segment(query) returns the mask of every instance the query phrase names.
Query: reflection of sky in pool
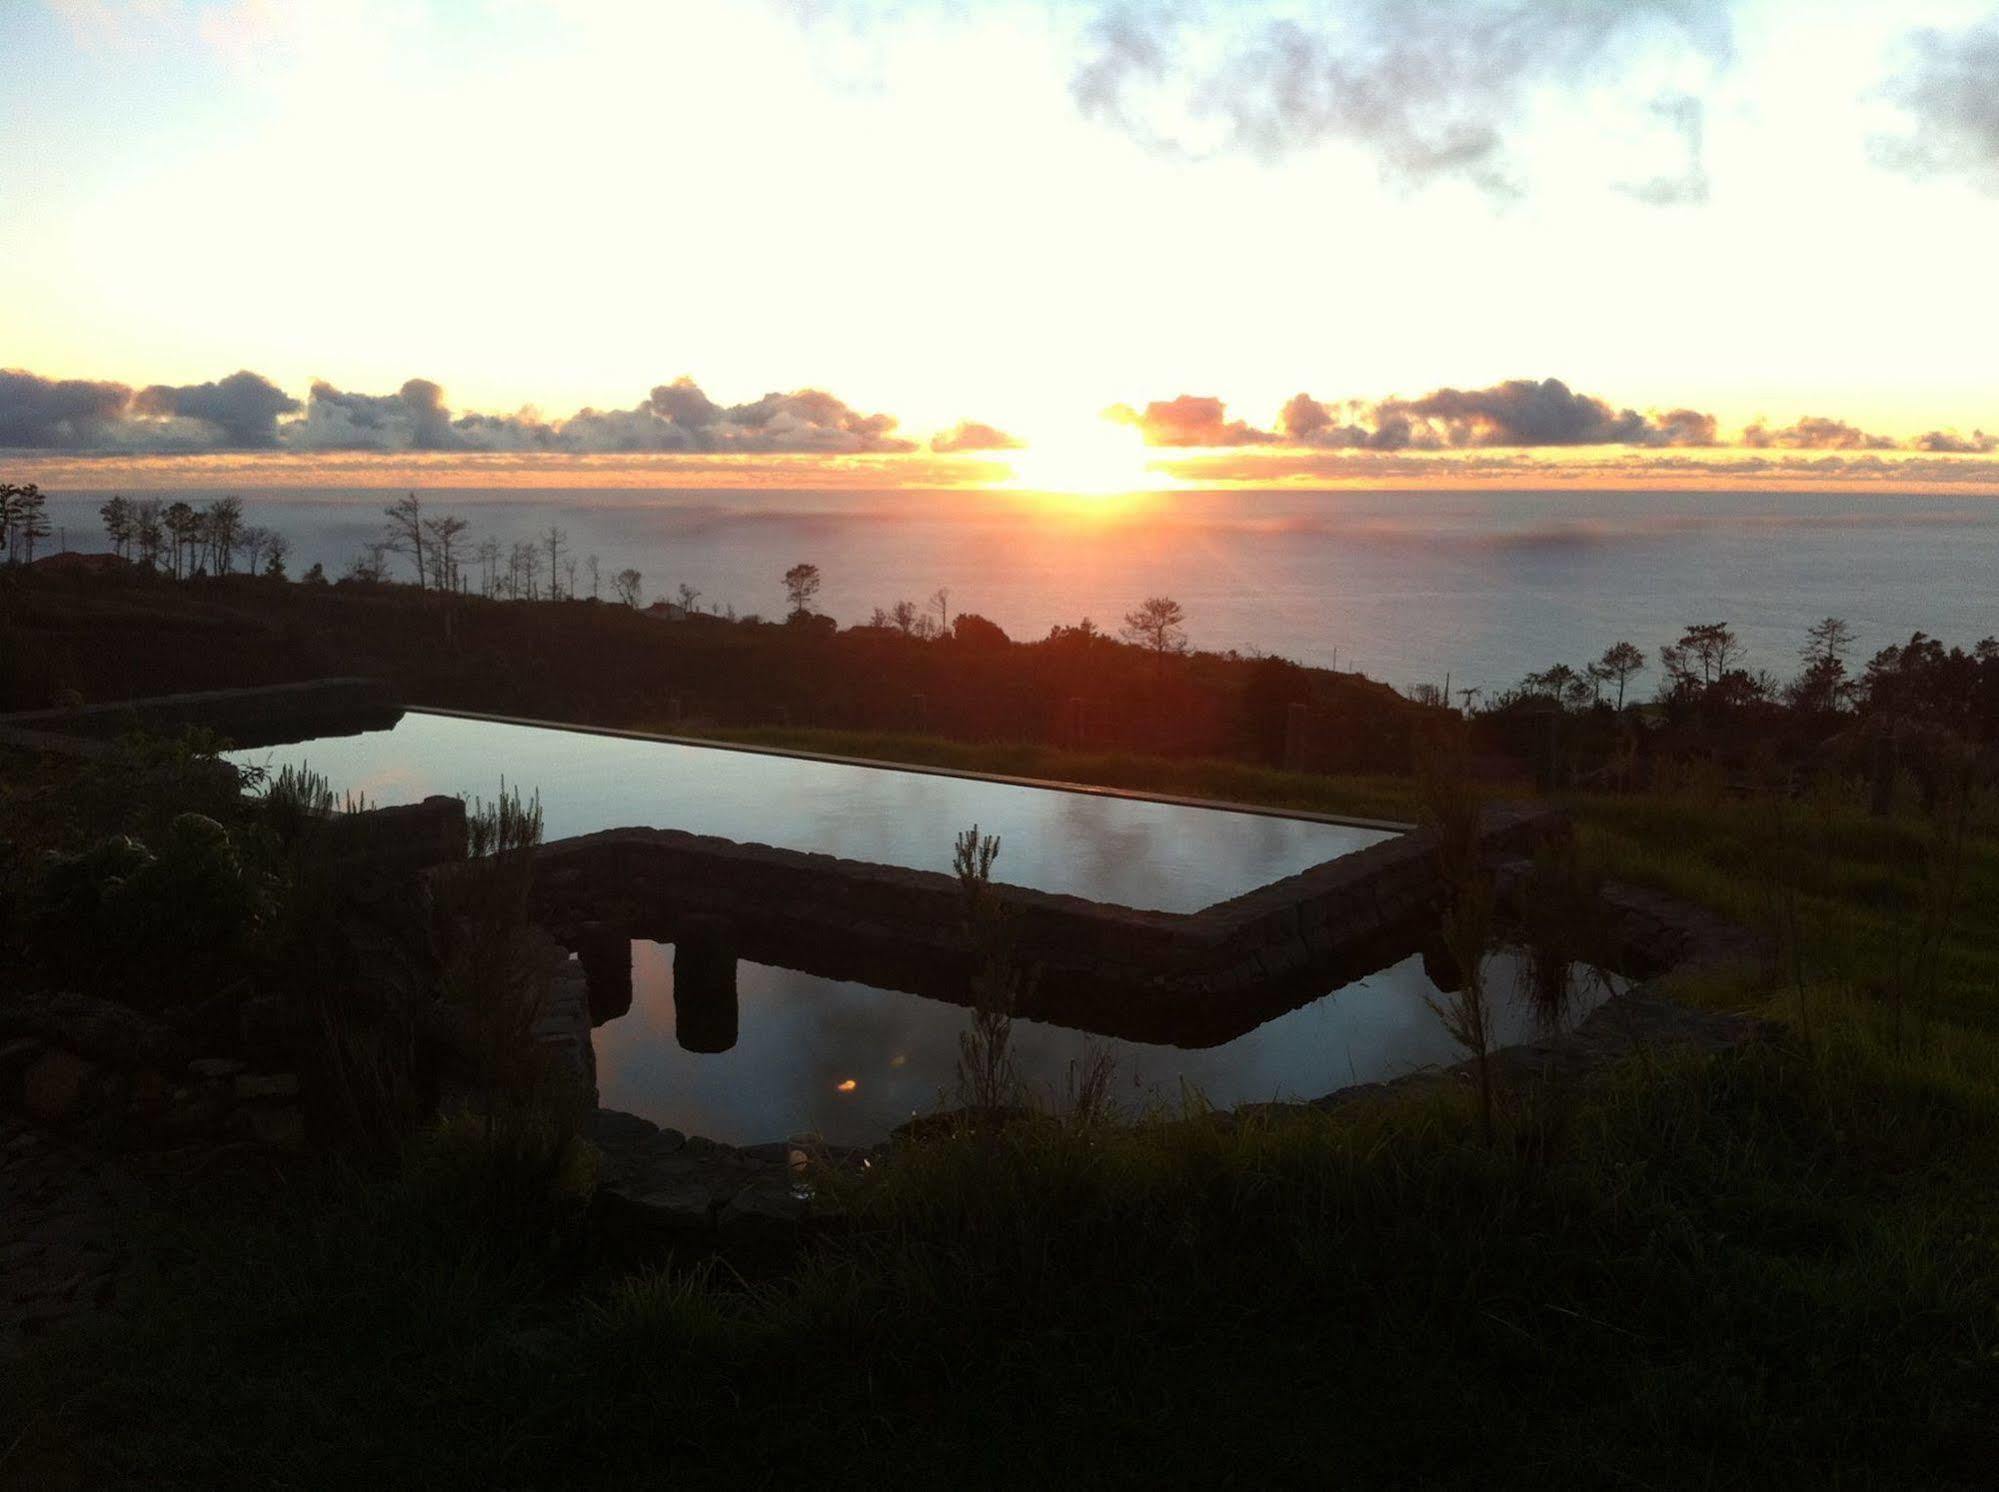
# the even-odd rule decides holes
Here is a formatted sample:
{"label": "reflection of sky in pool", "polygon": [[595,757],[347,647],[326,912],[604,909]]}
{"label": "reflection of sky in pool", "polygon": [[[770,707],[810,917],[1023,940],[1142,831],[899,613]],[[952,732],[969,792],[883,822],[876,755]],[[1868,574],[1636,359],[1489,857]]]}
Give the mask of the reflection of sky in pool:
{"label": "reflection of sky in pool", "polygon": [[1164,911],[1190,912],[1388,837],[1375,829],[951,777],[411,712],[391,730],[234,753],[233,760],[260,765],[306,764],[325,775],[337,792],[357,792],[379,807],[410,802],[436,792],[494,797],[502,781],[541,796],[550,840],[625,825],[669,828],[918,868],[948,870],[955,833],[973,824],[1003,840],[996,878],[1016,884]]}
{"label": "reflection of sky in pool", "polygon": [[[601,1102],[676,1128],[733,1143],[757,1142],[815,1130],[834,1143],[861,1143],[880,1138],[913,1113],[955,1103],[958,1039],[971,1013],[955,1005],[745,962],[739,966],[739,1040],[721,1054],[690,1054],[675,1043],[671,947],[642,941],[633,945],[634,1002],[631,1011],[594,1032]],[[1375,1080],[1462,1058],[1424,998],[1436,992],[1413,957],[1214,1048],[1192,1050],[1115,1040],[1035,1022],[1015,1022],[1012,1041],[1020,1074],[1044,1096],[1064,1094],[1071,1067],[1096,1043],[1115,1056],[1114,1098],[1127,1109],[1180,1101],[1183,1083],[1218,1107],[1277,1099],[1312,1099],[1354,1082]],[[1514,994],[1515,960],[1502,953],[1488,965],[1488,987],[1497,998],[1499,1044],[1530,1040],[1537,1033],[1532,1012]]]}
{"label": "reflection of sky in pool", "polygon": [[[953,835],[973,823],[1003,839],[996,877],[1017,884],[1165,911],[1190,912],[1388,837],[1375,829],[414,712],[390,730],[233,754],[252,765],[306,764],[377,806],[413,802],[435,792],[493,797],[502,782],[541,794],[549,839],[625,825],[671,828],[940,871],[948,869]],[[955,1005],[750,963],[739,966],[739,1043],[724,1054],[691,1054],[675,1043],[671,948],[635,943],[633,1010],[595,1032],[602,1103],[727,1142],[756,1142],[810,1129],[844,1144],[875,1140],[913,1113],[954,1101],[958,1040],[970,1013]],[[1414,957],[1211,1049],[1189,1050],[1112,1040],[1035,1022],[1016,1023],[1013,1043],[1020,1073],[1044,1096],[1064,1092],[1072,1066],[1097,1044],[1116,1058],[1114,1097],[1128,1109],[1178,1101],[1191,1090],[1217,1106],[1320,1094],[1459,1057],[1425,998],[1435,992]],[[1492,968],[1503,1043],[1531,1038],[1534,1018],[1512,997],[1512,960],[1500,956]]]}

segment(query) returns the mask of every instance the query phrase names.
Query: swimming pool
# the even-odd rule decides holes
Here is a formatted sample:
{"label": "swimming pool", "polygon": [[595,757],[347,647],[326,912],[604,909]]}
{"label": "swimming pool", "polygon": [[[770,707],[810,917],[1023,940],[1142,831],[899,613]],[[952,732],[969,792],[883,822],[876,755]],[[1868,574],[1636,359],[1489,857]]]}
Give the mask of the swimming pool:
{"label": "swimming pool", "polygon": [[[379,806],[411,802],[439,792],[491,798],[505,785],[541,795],[549,840],[618,827],[670,828],[919,869],[948,871],[954,834],[974,823],[1003,840],[995,880],[1163,912],[1192,912],[1392,837],[1394,829],[415,710],[392,729],[231,754],[248,765],[307,765]],[[633,1007],[593,1035],[602,1104],[733,1144],[810,1129],[839,1144],[874,1141],[915,1114],[957,1102],[958,1039],[971,1016],[965,1006],[758,962],[738,965],[736,1039],[726,1051],[690,1050],[678,1041],[671,947],[633,943]],[[1012,1041],[1018,1073],[1031,1090],[1059,1102],[1077,1066],[1098,1051],[1114,1062],[1113,1097],[1129,1110],[1179,1104],[1194,1095],[1223,1108],[1257,1100],[1303,1099],[1460,1057],[1433,1004],[1440,995],[1416,956],[1278,1015],[1226,1043],[1197,1049],[1103,1037],[1041,1021],[1016,1021]],[[1487,966],[1500,1044],[1530,1039],[1538,1029],[1532,1003],[1516,990],[1517,959],[1502,951]],[[1608,986],[1580,982],[1579,1009],[1602,999]]]}

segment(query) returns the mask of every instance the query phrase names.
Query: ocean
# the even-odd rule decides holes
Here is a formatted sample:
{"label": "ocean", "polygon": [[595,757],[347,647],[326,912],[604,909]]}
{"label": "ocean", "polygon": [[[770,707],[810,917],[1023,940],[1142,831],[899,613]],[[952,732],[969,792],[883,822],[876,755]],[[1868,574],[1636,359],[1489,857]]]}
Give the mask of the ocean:
{"label": "ocean", "polygon": [[[1999,630],[1999,500],[1964,496],[1747,492],[1183,492],[1102,498],[991,492],[438,490],[421,493],[427,509],[468,519],[468,541],[533,539],[557,523],[576,557],[597,556],[604,597],[617,569],[639,569],[648,601],[690,584],[708,605],[774,617],[784,610],[783,571],[800,560],[817,564],[825,580],[816,607],[851,625],[904,597],[920,603],[944,587],[952,612],[977,611],[1022,640],[1087,616],[1110,630],[1144,597],[1169,594],[1183,605],[1191,645],[1357,669],[1401,687],[1424,682],[1496,689],[1558,661],[1579,664],[1626,638],[1653,655],[1688,622],[1728,622],[1747,644],[1749,664],[1788,677],[1807,626],[1832,614],[1856,630],[1861,657],[1919,630],[1967,646]],[[290,538],[294,577],[315,561],[337,576],[381,527],[381,508],[401,492],[238,488],[248,518]],[[96,508],[108,492],[53,493],[48,511],[71,549],[105,548]],[[219,493],[182,490],[162,495],[200,502]]]}

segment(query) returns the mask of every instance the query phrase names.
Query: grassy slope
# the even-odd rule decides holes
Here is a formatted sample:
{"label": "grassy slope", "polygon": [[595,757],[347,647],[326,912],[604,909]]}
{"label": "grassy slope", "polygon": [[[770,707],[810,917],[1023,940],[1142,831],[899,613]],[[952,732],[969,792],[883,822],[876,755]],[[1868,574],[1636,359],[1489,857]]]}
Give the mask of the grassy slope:
{"label": "grassy slope", "polygon": [[[1835,807],[1772,832],[1751,808],[1686,799],[1578,801],[1585,842],[1604,867],[1757,918],[1790,904],[1769,887],[1795,884],[1807,1027],[1776,1046],[1691,1064],[1634,1063],[1584,1097],[1517,1106],[1493,1151],[1451,1102],[1236,1129],[1163,1120],[1111,1135],[1044,1127],[996,1145],[939,1145],[861,1202],[863,1230],[804,1267],[751,1286],[724,1275],[626,1274],[593,1257],[560,1212],[511,1198],[500,1212],[425,1170],[402,1182],[303,1182],[278,1214],[168,1221],[163,1286],[131,1335],[36,1361],[1,1480],[449,1484],[869,1480],[890,1485],[1321,1481],[1570,1485],[1983,1485],[1999,1453],[1999,1225],[1989,1204],[1999,1189],[1999,841],[1987,826],[1973,839],[1964,912],[1900,1036],[1874,989],[1891,982],[1923,903],[1925,832]],[[1121,762],[1098,774],[1084,757],[788,734],[785,744],[1083,780],[1373,814],[1407,811],[1394,784],[1326,782],[1203,764]],[[1800,996],[1711,983],[1688,994],[1799,1015]]]}

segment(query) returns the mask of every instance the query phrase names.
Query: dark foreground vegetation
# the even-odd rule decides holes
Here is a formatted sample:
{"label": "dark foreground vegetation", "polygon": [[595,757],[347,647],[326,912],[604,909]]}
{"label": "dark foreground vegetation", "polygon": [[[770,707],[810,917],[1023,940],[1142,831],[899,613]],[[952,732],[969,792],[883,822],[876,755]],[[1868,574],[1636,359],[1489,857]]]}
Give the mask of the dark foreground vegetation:
{"label": "dark foreground vegetation", "polygon": [[[844,1220],[782,1254],[633,1250],[588,1205],[593,1161],[561,1084],[521,1058],[510,1021],[535,956],[500,939],[516,894],[506,853],[533,825],[487,813],[486,873],[457,915],[487,933],[441,953],[447,990],[494,1018],[453,1032],[446,1062],[393,1062],[380,1019],[340,1008],[342,940],[315,941],[355,909],[338,864],[311,832],[312,783],[246,796],[185,741],[90,767],[4,759],[8,988],[90,988],[171,1017],[240,1031],[242,1002],[305,991],[322,1017],[294,1034],[303,1071],[346,1075],[307,1148],[162,1196],[127,1220],[144,1262],[120,1319],[50,1337],[5,1370],[0,1482],[27,1486],[1013,1484],[1989,1485],[1999,1440],[1999,824],[1981,766],[1990,723],[1954,686],[1887,716],[1888,692],[1852,694],[1774,749],[1730,721],[1806,719],[1794,701],[1710,698],[1714,679],[1645,713],[1531,688],[1474,728],[1477,750],[1562,784],[1585,873],[1667,890],[1766,934],[1770,959],[1678,980],[1670,994],[1775,1021],[1773,1039],[1700,1058],[1642,1049],[1583,1084],[1498,1092],[1489,1129],[1471,1082],[1323,1110],[1106,1115],[1101,1105],[940,1129],[896,1147],[867,1179],[821,1178]],[[660,720],[662,693],[699,665],[719,700],[779,678],[803,700],[859,689],[861,648],[955,676],[954,643],[721,624],[689,653],[672,625],[586,603],[438,607],[392,589],[119,579],[93,590],[40,579],[7,592],[11,679],[26,703],[333,673],[382,672],[419,699],[629,724]],[[927,718],[928,735],[794,705],[784,726],[703,707],[712,727],[807,746],[1297,806],[1418,816],[1429,794],[1404,757],[1356,755],[1343,775],[1284,767],[1246,729],[1260,662],[1172,658],[1211,695],[1212,748],[1170,736],[1151,754]],[[1104,643],[1105,673],[1145,700],[1165,674],[1157,656]],[[1311,675],[1312,687],[1363,689],[1417,736],[1431,717],[1368,686]]]}

